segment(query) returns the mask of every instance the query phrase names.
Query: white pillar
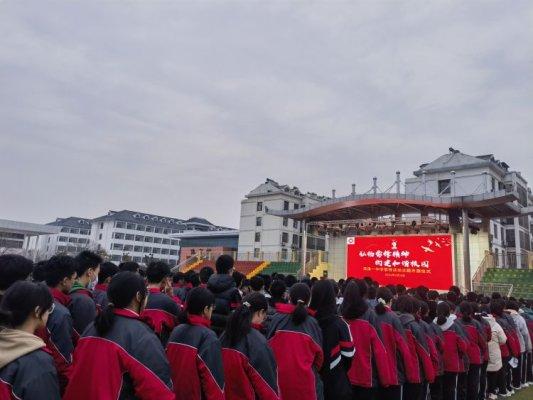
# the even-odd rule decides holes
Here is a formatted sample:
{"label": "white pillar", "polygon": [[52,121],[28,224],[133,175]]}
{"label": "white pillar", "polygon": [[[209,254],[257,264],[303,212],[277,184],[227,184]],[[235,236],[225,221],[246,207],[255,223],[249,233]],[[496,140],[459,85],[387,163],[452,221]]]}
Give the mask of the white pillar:
{"label": "white pillar", "polygon": [[463,225],[462,229],[463,237],[463,256],[464,278],[465,291],[472,291],[471,278],[470,258],[469,243],[469,226],[468,209],[462,209],[462,221]]}

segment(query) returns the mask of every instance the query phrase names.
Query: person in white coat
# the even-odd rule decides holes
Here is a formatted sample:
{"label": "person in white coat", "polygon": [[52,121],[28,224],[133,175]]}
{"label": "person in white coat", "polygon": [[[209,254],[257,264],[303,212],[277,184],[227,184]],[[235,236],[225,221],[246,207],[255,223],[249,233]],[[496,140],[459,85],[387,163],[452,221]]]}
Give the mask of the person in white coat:
{"label": "person in white coat", "polygon": [[497,399],[498,383],[498,376],[502,371],[502,360],[500,348],[500,345],[505,344],[507,340],[507,338],[501,326],[498,324],[493,316],[489,314],[482,317],[490,324],[491,330],[491,339],[488,343],[489,356],[489,360],[487,368],[487,382],[489,399]]}
{"label": "person in white coat", "polygon": [[520,347],[520,357],[518,357],[518,366],[512,370],[512,384],[515,390],[527,386],[526,383],[526,354],[532,350],[532,344],[531,340],[525,319],[519,314],[519,303],[515,301],[508,301],[506,310],[511,316],[517,328]]}

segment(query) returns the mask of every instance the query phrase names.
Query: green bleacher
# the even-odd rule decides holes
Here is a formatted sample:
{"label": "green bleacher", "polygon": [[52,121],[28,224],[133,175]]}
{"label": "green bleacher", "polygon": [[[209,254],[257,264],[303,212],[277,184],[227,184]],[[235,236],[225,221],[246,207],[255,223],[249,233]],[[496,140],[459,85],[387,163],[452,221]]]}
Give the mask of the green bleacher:
{"label": "green bleacher", "polygon": [[296,275],[298,271],[301,267],[301,264],[297,262],[271,262],[269,266],[262,271],[261,270],[261,274],[273,274],[271,273],[291,274]]}
{"label": "green bleacher", "polygon": [[518,298],[522,297],[531,299],[533,296],[533,270],[529,269],[512,269],[490,268],[485,273],[482,280],[483,283],[494,283],[513,284],[512,296]]}

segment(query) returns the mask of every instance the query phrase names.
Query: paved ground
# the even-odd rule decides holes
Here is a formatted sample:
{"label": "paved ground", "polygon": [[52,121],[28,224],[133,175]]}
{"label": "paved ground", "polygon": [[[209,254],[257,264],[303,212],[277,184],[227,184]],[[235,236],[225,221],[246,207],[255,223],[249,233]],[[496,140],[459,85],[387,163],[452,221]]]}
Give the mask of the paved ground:
{"label": "paved ground", "polygon": [[516,400],[532,400],[533,398],[533,387],[528,387],[517,392],[516,394],[509,398],[509,399]]}

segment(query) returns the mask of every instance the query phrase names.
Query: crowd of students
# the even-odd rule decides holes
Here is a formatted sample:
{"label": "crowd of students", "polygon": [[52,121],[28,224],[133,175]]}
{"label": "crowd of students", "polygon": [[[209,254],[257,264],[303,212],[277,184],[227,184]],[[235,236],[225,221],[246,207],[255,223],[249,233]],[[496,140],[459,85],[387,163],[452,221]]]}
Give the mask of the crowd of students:
{"label": "crowd of students", "polygon": [[0,255],[0,399],[76,399],[283,400],[343,399],[366,400],[480,400],[511,396],[514,392],[533,383],[532,358],[533,311],[530,302],[494,293],[490,298],[471,292],[463,295],[456,286],[441,294],[423,287],[407,289],[401,285],[381,286],[369,278],[334,281],[305,278],[299,281],[292,275],[260,275],[249,279],[233,270],[233,259],[225,254],[216,260],[216,272],[206,266],[198,273],[171,273],[169,265],[160,261],[153,262],[144,269],[134,262],[124,262],[117,266],[88,250],[75,257],[59,255],[35,264],[19,255]]}

